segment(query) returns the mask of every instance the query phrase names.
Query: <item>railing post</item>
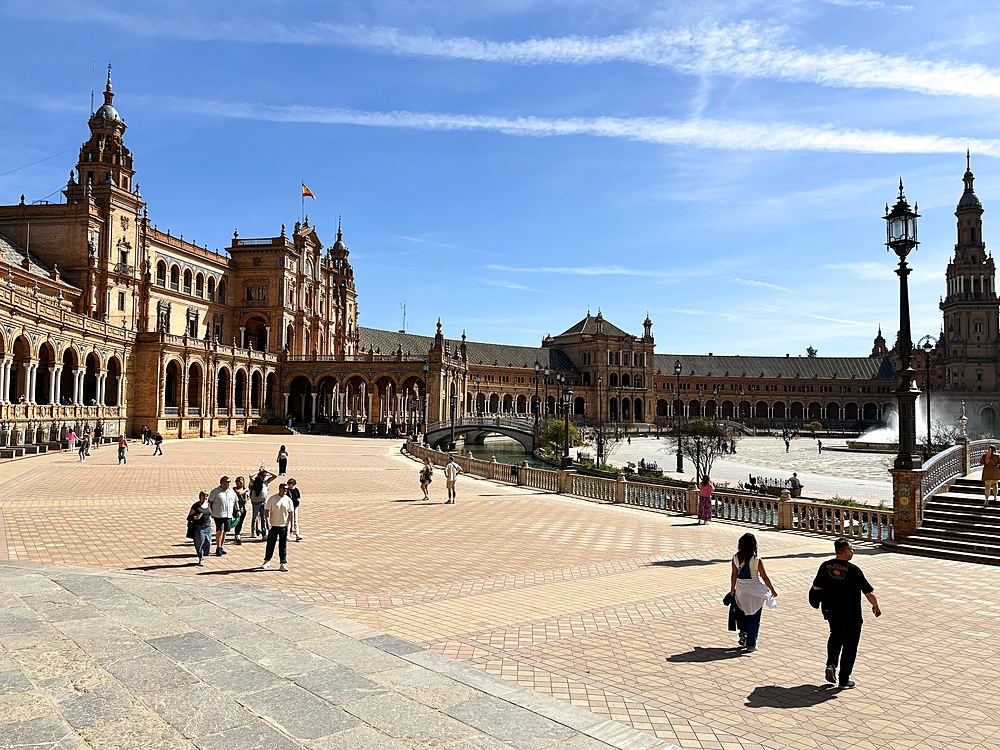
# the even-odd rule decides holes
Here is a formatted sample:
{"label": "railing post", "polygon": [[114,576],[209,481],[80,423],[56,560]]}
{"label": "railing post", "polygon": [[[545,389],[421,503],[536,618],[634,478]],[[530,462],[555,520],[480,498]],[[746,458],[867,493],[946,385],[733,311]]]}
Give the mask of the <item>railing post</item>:
{"label": "railing post", "polygon": [[[893,504],[894,526],[897,538],[904,537],[917,531],[921,524],[922,520],[923,486],[923,470],[889,469],[893,483]],[[968,462],[968,454],[966,450],[964,460]]]}
{"label": "railing post", "polygon": [[619,473],[616,479],[615,492],[615,504],[625,504],[627,500],[627,480],[624,473]]}
{"label": "railing post", "polygon": [[516,474],[516,485],[521,486],[527,484],[527,480],[528,466],[527,461],[523,461],[519,468]]}
{"label": "railing post", "polygon": [[786,530],[792,528],[792,519],[790,497],[790,492],[786,489],[782,489],[778,502],[778,509],[776,525],[779,530]]}
{"label": "railing post", "polygon": [[699,493],[697,485],[692,480],[687,487],[685,493],[685,515],[692,515],[697,516],[698,512],[699,497]]}
{"label": "railing post", "polygon": [[572,494],[573,482],[573,476],[576,472],[572,469],[560,469],[557,470],[558,476],[558,487],[557,492],[561,494]]}
{"label": "railing post", "polygon": [[963,471],[962,476],[968,476],[971,472],[971,457],[970,442],[967,436],[963,435],[956,438],[956,443],[962,447],[962,461]]}

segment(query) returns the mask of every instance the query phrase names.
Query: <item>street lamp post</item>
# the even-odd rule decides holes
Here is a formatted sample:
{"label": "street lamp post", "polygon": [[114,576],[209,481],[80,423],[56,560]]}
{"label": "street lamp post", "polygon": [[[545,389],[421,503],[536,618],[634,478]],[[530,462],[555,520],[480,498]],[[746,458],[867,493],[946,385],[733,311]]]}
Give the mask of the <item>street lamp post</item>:
{"label": "street lamp post", "polygon": [[449,447],[449,452],[454,452],[456,448],[455,431],[455,425],[458,397],[453,393],[450,397],[450,405],[451,431]]}
{"label": "street lamp post", "polygon": [[714,385],[712,390],[713,396],[713,413],[712,415],[713,419],[717,419],[718,415],[718,385]]}
{"label": "street lamp post", "polygon": [[477,374],[475,377],[476,387],[476,416],[482,416],[483,411],[480,407],[480,397],[481,375]]}
{"label": "street lamp post", "polygon": [[540,365],[537,359],[534,364],[535,382],[534,411],[534,430],[537,438],[539,423],[539,381]]}
{"label": "street lamp post", "polygon": [[603,374],[598,374],[598,384],[599,424],[599,428],[597,438],[597,467],[600,468],[603,464],[603,398],[602,394]]}
{"label": "street lamp post", "polygon": [[911,471],[922,467],[922,461],[916,450],[915,404],[919,391],[914,381],[915,372],[912,367],[912,345],[907,279],[911,271],[906,262],[907,255],[920,244],[917,239],[917,206],[912,211],[903,193],[902,179],[900,180],[897,201],[891,210],[886,206],[887,237],[886,246],[899,257],[899,265],[896,272],[900,280],[900,326],[897,352],[900,362],[898,373],[900,380],[897,390],[899,440],[898,453],[894,463],[894,469]]}
{"label": "street lamp post", "polygon": [[426,443],[426,436],[428,415],[429,403],[428,391],[429,365],[427,361],[424,361],[422,369],[424,378],[423,416],[422,430],[424,436],[424,440]]}
{"label": "street lamp post", "polygon": [[573,391],[567,387],[564,392],[563,397],[564,435],[564,445],[563,468],[569,468],[572,462],[570,458],[569,447],[569,428],[570,410],[572,405]]}
{"label": "street lamp post", "polygon": [[925,458],[929,458],[931,454],[931,389],[932,391],[930,370],[931,354],[934,347],[935,337],[930,335],[926,335],[918,341],[917,346],[923,350],[925,361],[925,374],[924,383],[926,395],[926,401],[925,405],[926,415],[926,435]]}
{"label": "street lamp post", "polygon": [[544,413],[547,415],[548,413],[548,382],[551,371],[549,368],[545,368],[543,372],[544,378],[545,405]]}
{"label": "street lamp post", "polygon": [[411,429],[414,442],[416,441],[417,435],[417,424],[419,409],[419,404],[418,400],[415,396],[410,399],[409,407],[410,405],[410,415]]}
{"label": "street lamp post", "polygon": [[679,474],[684,472],[681,440],[680,419],[679,417],[681,409],[680,384],[680,377],[683,369],[679,360],[676,359],[674,369],[676,380],[676,394],[677,396],[674,423],[675,431],[677,440],[676,463],[676,469]]}

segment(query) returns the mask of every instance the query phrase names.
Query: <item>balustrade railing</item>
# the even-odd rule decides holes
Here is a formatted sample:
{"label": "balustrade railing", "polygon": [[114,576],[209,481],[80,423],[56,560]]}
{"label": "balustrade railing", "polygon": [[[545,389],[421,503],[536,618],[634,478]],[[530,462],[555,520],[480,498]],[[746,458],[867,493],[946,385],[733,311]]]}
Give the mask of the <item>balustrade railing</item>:
{"label": "balustrade railing", "polygon": [[[722,490],[712,494],[712,518],[783,529],[789,529],[879,543],[896,539],[892,509],[848,506],[805,500],[790,500],[786,494],[781,498],[766,497]],[[462,470],[470,475],[545,491],[572,495],[604,502],[626,504],[672,514],[691,515],[697,513],[698,493],[696,485],[673,486],[626,479],[622,474],[616,479],[579,474],[574,471],[549,470],[482,460],[456,454],[455,458]],[[410,441],[406,445],[407,452],[419,459],[428,458],[434,465],[445,466],[451,454]]]}

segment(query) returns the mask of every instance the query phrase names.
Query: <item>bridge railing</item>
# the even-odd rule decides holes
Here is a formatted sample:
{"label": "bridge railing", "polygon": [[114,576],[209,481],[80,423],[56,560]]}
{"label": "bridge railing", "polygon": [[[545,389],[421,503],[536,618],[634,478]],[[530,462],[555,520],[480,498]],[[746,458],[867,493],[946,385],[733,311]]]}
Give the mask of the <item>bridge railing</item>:
{"label": "bridge railing", "polygon": [[[508,417],[465,417],[455,420],[455,428],[478,427],[497,427],[532,433],[534,428],[534,419],[523,419]],[[452,423],[450,419],[429,424],[427,428],[428,433],[440,430],[450,430]]]}
{"label": "bridge railing", "polygon": [[[781,529],[791,529],[824,535],[879,542],[896,539],[893,511],[885,508],[846,506],[803,499],[791,500],[786,489],[779,498],[719,490],[712,495],[712,518]],[[456,461],[465,473],[490,480],[550,492],[567,494],[608,503],[625,504],[667,513],[690,516],[698,514],[698,488],[693,482],[684,487],[629,480],[621,473],[616,479],[580,474],[572,470],[549,470],[482,460],[455,454]],[[419,459],[428,458],[434,466],[445,466],[451,454],[409,441],[405,446],[406,452]]]}

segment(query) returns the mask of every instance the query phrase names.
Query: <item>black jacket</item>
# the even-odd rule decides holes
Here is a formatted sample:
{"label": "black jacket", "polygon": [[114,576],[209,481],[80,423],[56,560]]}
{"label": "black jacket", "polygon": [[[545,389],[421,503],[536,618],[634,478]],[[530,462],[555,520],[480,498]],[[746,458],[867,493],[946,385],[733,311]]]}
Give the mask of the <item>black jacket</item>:
{"label": "black jacket", "polygon": [[746,615],[739,607],[733,594],[727,593],[723,600],[723,604],[729,606],[728,631],[744,631],[746,628]]}

